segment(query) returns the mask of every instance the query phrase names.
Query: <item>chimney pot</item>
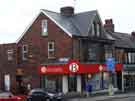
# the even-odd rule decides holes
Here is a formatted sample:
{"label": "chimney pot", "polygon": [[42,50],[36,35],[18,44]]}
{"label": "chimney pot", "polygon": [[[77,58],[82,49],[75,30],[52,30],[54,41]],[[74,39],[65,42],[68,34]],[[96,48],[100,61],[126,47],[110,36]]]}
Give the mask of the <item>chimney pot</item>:
{"label": "chimney pot", "polygon": [[135,32],[134,30],[131,34],[135,39]]}
{"label": "chimney pot", "polygon": [[114,27],[113,20],[111,19],[106,19],[105,21],[104,28],[108,31],[114,32]]}
{"label": "chimney pot", "polygon": [[61,15],[69,17],[74,15],[74,8],[69,6],[65,7],[62,7],[60,10]]}

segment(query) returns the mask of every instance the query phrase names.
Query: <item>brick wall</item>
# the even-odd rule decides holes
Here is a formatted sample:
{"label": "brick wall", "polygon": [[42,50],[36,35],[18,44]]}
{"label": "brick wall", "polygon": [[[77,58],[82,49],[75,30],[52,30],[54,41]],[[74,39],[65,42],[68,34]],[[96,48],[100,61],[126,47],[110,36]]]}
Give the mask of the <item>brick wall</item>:
{"label": "brick wall", "polygon": [[[53,22],[46,16],[45,16],[42,14],[39,15],[39,16],[29,29],[27,31],[25,34],[18,43],[17,46],[19,50],[18,53],[19,60],[18,64],[18,68],[20,68],[24,69],[24,73],[26,81],[32,83],[33,80],[35,82],[31,85],[34,87],[38,87],[40,82],[39,81],[40,78],[38,74],[37,67],[41,64],[45,64],[58,61],[60,57],[61,58],[65,57],[68,58],[72,58],[72,38],[70,37],[61,29]],[[55,58],[53,59],[48,59],[48,42],[50,41],[54,41],[55,43]],[[48,21],[48,36],[46,37],[41,36],[41,22],[43,19],[47,19]],[[22,45],[24,45],[27,44],[29,48],[28,60],[26,61],[22,61],[20,57],[21,57],[21,52]]]}

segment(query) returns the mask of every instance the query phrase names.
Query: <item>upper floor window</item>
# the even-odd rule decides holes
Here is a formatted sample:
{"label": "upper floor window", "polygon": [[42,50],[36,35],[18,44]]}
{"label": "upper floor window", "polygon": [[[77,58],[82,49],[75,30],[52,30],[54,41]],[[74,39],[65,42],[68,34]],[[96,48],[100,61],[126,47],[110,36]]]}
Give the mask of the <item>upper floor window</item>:
{"label": "upper floor window", "polygon": [[105,57],[106,61],[108,58],[112,58],[113,57],[112,50],[105,50]]}
{"label": "upper floor window", "polygon": [[135,63],[135,53],[131,53],[131,62],[134,63]]}
{"label": "upper floor window", "polygon": [[28,45],[23,45],[22,50],[22,60],[27,60],[28,58]]}
{"label": "upper floor window", "polygon": [[96,29],[97,31],[96,32],[98,38],[100,35],[100,26],[101,25],[97,24]]}
{"label": "upper floor window", "polygon": [[105,53],[105,60],[109,59],[107,58],[112,58],[113,56],[113,51],[112,47],[108,45],[104,45]]}
{"label": "upper floor window", "polygon": [[48,58],[54,58],[55,56],[54,41],[50,41],[52,42],[48,42]]}
{"label": "upper floor window", "polygon": [[135,53],[133,53],[133,63],[135,63]]}
{"label": "upper floor window", "polygon": [[13,50],[11,49],[9,50],[7,50],[7,55],[8,61],[14,60],[13,59]]}
{"label": "upper floor window", "polygon": [[42,19],[42,31],[41,35],[43,36],[47,36],[48,34],[48,22],[45,18],[43,21]]}
{"label": "upper floor window", "polygon": [[96,24],[92,23],[92,29],[91,27],[92,31],[92,36],[96,35],[95,34],[95,25]]}
{"label": "upper floor window", "polygon": [[93,22],[92,25],[91,30],[92,28],[91,35],[94,36],[96,35],[98,38],[100,35],[101,30],[100,32],[101,29],[100,26],[101,25],[95,22]]}
{"label": "upper floor window", "polygon": [[99,57],[98,58],[99,50],[98,52],[99,46],[98,44],[90,44],[89,48],[88,49],[88,60],[91,62],[97,62]]}
{"label": "upper floor window", "polygon": [[128,56],[128,62],[131,63],[132,62],[131,53],[129,51]]}

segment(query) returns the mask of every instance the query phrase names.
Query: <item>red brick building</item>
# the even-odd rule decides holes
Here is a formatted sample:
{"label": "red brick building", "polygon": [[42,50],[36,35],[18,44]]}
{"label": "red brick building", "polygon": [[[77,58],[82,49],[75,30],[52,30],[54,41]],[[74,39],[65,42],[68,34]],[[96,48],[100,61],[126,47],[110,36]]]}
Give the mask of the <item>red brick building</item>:
{"label": "red brick building", "polygon": [[[11,44],[1,45],[0,51],[1,57],[2,55],[0,67],[2,69],[2,73],[8,74],[10,79],[7,85],[9,85],[13,88],[23,86],[27,87],[28,84],[30,84],[32,88],[43,87],[47,89],[49,88],[53,88],[53,90],[59,90],[65,93],[71,91],[75,91],[80,92],[85,91],[85,86],[87,82],[92,82],[93,90],[99,90],[108,88],[109,81],[107,77],[109,75],[107,68],[105,64],[105,60],[110,57],[116,57],[115,50],[117,48],[115,43],[118,38],[113,36],[114,29],[108,30],[104,28],[110,29],[115,27],[110,27],[104,26],[97,11],[92,11],[79,13],[75,14],[73,7],[62,7],[60,13],[58,13],[46,10],[41,10],[37,16],[33,21],[27,28],[15,44]],[[77,64],[72,65],[71,67],[81,68],[83,67],[82,71],[78,71],[72,74],[69,70],[65,71],[61,71],[61,68],[70,68],[70,64],[68,64],[71,60],[75,60]],[[118,65],[114,67],[119,71],[117,71],[121,72],[122,65]],[[45,73],[39,73],[38,67],[45,67],[43,70]],[[1,77],[3,82],[1,86],[4,90],[4,80],[2,76]],[[51,68],[61,67],[59,70],[55,69],[55,73]],[[46,75],[46,72],[49,68],[50,70],[50,74]],[[116,82],[116,75],[114,75],[114,79]],[[134,47],[130,47],[134,51]],[[60,69],[60,74],[57,74]],[[124,47],[120,47],[124,49]],[[115,85],[117,85],[115,81]],[[78,66],[80,67],[75,67]]]}

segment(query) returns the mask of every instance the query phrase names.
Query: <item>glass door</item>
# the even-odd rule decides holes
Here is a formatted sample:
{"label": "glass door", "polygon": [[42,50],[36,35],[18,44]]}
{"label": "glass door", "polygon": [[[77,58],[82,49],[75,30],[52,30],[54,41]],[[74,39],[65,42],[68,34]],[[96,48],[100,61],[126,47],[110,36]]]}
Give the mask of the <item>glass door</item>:
{"label": "glass door", "polygon": [[69,75],[68,78],[69,91],[72,92],[76,92],[77,88],[77,79],[76,75]]}

